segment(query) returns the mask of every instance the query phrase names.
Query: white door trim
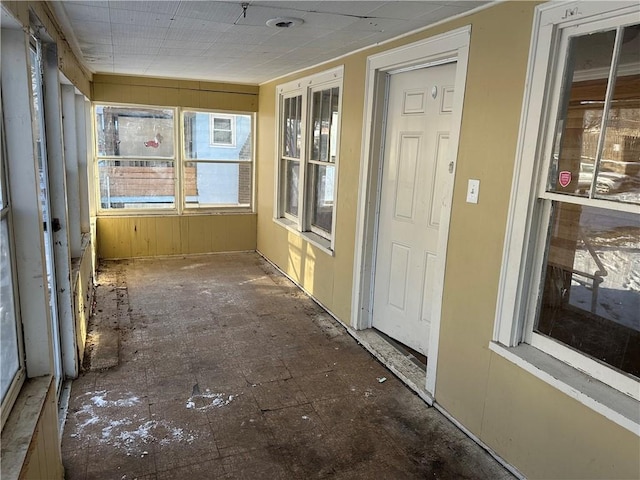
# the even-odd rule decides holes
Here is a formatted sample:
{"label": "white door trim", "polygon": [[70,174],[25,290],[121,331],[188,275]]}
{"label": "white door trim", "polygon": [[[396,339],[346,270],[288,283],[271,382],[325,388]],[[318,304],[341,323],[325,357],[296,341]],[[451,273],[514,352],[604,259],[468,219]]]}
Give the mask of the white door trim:
{"label": "white door trim", "polygon": [[[446,62],[457,62],[454,99],[454,108],[451,126],[449,159],[453,174],[455,171],[466,79],[471,26],[466,26],[443,34],[368,57],[365,84],[365,102],[357,216],[352,305],[351,326],[356,329],[370,328],[372,323],[373,283],[378,207],[380,192],[379,186],[384,136],[385,101],[389,73],[414,67],[434,65]],[[442,298],[452,195],[452,188],[445,192],[441,218],[437,269],[440,274],[436,277],[434,299]],[[437,301],[433,304],[431,332],[426,380],[426,389],[431,395],[435,395],[435,381],[437,365],[441,307],[441,302]]]}

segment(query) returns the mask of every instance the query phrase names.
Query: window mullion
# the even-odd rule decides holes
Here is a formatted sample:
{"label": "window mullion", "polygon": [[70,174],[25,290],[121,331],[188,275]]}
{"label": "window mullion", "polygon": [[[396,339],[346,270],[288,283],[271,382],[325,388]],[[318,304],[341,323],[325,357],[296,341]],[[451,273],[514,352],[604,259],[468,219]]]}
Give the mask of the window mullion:
{"label": "window mullion", "polygon": [[614,202],[598,198],[590,198],[551,192],[542,192],[539,196],[540,199],[550,200],[579,205],[594,207],[605,208],[614,211],[619,211],[640,214],[640,208],[637,204]]}
{"label": "window mullion", "polygon": [[182,120],[182,108],[176,108],[174,114],[174,166],[175,186],[174,184],[176,198],[175,207],[178,215],[181,215],[184,211],[185,207],[184,188],[183,182],[185,177],[183,174],[184,168],[184,150],[183,133],[184,123]]}
{"label": "window mullion", "polygon": [[307,187],[306,183],[308,170],[307,163],[309,156],[308,135],[310,118],[309,111],[309,99],[310,91],[307,89],[302,95],[300,123],[301,135],[301,139],[300,144],[302,148],[300,149],[298,191],[298,199],[299,203],[298,214],[298,223],[297,227],[300,232],[307,230],[307,218],[308,220],[307,210],[309,202],[306,197]]}

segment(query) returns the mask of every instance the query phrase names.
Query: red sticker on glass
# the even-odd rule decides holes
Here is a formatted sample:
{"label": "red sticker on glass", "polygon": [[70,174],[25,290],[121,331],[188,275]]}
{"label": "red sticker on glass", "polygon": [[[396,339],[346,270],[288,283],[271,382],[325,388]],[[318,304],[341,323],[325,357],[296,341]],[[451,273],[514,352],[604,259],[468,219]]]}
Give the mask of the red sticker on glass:
{"label": "red sticker on glass", "polygon": [[572,173],[569,171],[561,171],[559,174],[559,183],[563,188],[567,187],[570,183],[572,178]]}

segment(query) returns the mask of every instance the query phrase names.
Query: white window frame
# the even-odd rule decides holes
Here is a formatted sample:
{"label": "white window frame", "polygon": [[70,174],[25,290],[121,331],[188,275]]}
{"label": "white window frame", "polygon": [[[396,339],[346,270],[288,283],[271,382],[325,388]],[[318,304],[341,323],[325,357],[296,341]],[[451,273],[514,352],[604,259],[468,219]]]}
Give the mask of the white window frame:
{"label": "white window frame", "polygon": [[[166,106],[120,103],[106,102],[94,102],[92,106],[92,116],[94,159],[94,173],[93,192],[95,196],[95,202],[99,216],[156,215],[169,215],[181,212],[181,184],[179,159],[180,139],[180,130],[177,124],[180,117],[178,108]],[[99,154],[96,119],[96,106],[107,106],[137,109],[172,110],[173,114],[174,129],[173,133],[174,149],[172,157],[143,156],[112,156]],[[135,161],[168,162],[174,163],[174,206],[166,208],[145,207],[141,208],[103,208],[100,195],[100,170],[98,165],[101,160],[112,161]]]}
{"label": "white window frame", "polygon": [[[94,152],[92,167],[93,184],[91,192],[97,215],[101,217],[116,216],[172,216],[179,215],[200,214],[209,212],[222,213],[253,213],[255,201],[255,160],[256,122],[255,113],[244,111],[216,111],[199,108],[136,104],[112,102],[93,102],[91,106],[91,117],[92,141]],[[184,120],[183,115],[185,111],[196,111],[200,113],[208,113],[210,117],[209,133],[212,140],[212,117],[232,118],[232,125],[234,145],[224,144],[211,145],[222,148],[234,148],[236,141],[236,132],[235,115],[246,115],[251,117],[251,137],[252,153],[250,161],[220,161],[220,163],[251,163],[251,197],[249,206],[239,206],[229,205],[198,207],[186,206],[184,176],[185,163],[189,162],[214,163],[218,160],[186,160],[184,138]],[[97,141],[96,106],[110,106],[128,108],[147,108],[159,110],[173,110],[174,133],[174,152],[172,157],[139,157],[107,156],[98,154]],[[150,207],[140,208],[102,208],[100,194],[100,175],[98,164],[99,160],[165,161],[174,163],[174,192],[175,200],[173,208],[154,208]]]}
{"label": "white window frame", "polygon": [[[307,221],[307,230],[329,241],[332,241],[332,234],[312,224],[311,219],[314,206],[313,201],[315,197],[314,189],[315,185],[311,184],[311,174],[307,175],[315,165],[320,166],[328,165],[334,167],[334,194],[332,200],[333,211],[331,228],[333,233],[335,226],[335,214],[337,182],[337,165],[339,157],[340,128],[342,89],[336,82],[330,82],[326,84],[317,85],[309,89],[307,99],[308,111],[303,111],[303,119],[306,112],[307,116],[307,128],[304,130],[309,133],[306,143],[305,165],[304,172],[305,183],[303,204]],[[313,138],[312,126],[313,118],[313,106],[312,98],[315,93],[330,90],[337,87],[339,89],[338,108],[338,114],[337,123],[331,125],[331,129],[336,131],[335,143],[331,144],[335,149],[336,153],[334,162],[325,162],[318,160],[313,160],[309,154],[312,148]]]}
{"label": "white window frame", "polygon": [[[277,202],[275,203],[277,210],[276,216],[286,227],[292,227],[298,224],[298,220],[302,213],[302,207],[303,203],[300,196],[301,186],[304,176],[304,170],[303,166],[307,150],[304,141],[306,137],[306,128],[305,115],[308,99],[302,88],[295,88],[291,90],[284,91],[279,95],[278,104],[279,108],[278,117],[277,139],[278,159],[278,167],[276,170],[276,188]],[[284,156],[282,137],[283,131],[282,127],[283,123],[284,105],[285,101],[299,96],[301,100],[300,143],[299,157]],[[286,162],[291,161],[298,162],[299,179],[298,180],[298,215],[295,216],[285,211],[286,195],[285,187],[286,183],[286,167],[281,166],[284,160]]]}
{"label": "white window frame", "polygon": [[[233,148],[236,146],[236,127],[235,116],[216,113],[217,112],[213,112],[209,114],[210,137],[210,142],[209,142],[211,146]],[[230,120],[231,143],[217,142],[215,140],[215,118]],[[181,129],[184,127],[183,123],[181,123]],[[226,130],[217,130],[220,131],[228,131]]]}
{"label": "white window frame", "polygon": [[[533,326],[545,251],[545,240],[551,202],[558,201],[622,211],[640,213],[639,206],[596,199],[589,199],[548,192],[546,188],[552,145],[552,132],[555,128],[565,58],[556,52],[566,53],[566,42],[562,41],[562,30],[574,35],[580,35],[590,31],[608,28],[613,24],[637,23],[639,8],[636,2],[574,2],[543,4],[535,12],[526,85],[503,256],[493,341],[489,347],[495,352],[513,361],[530,372],[628,429],[640,435],[640,382],[555,341],[533,332]],[[570,366],[568,370],[557,362]]]}
{"label": "white window frame", "polygon": [[[277,122],[276,133],[276,152],[277,166],[275,176],[274,222],[297,234],[329,255],[334,254],[337,201],[337,196],[339,177],[340,139],[342,115],[343,85],[343,65],[330,70],[296,80],[276,87]],[[312,186],[308,184],[307,174],[312,164],[323,163],[310,161],[309,154],[312,138],[308,136],[311,120],[311,99],[314,92],[330,89],[335,87],[339,88],[338,118],[335,162],[330,164],[335,167],[333,202],[332,229],[331,234],[311,225],[311,212]],[[284,157],[282,149],[282,125],[285,99],[302,96],[301,133],[301,147],[300,158],[290,158],[299,162],[298,197],[298,217],[291,215],[285,211],[285,190],[284,175],[282,161],[289,159]]]}
{"label": "white window frame", "polygon": [[[253,212],[255,193],[255,152],[256,148],[255,141],[256,137],[255,133],[256,123],[255,113],[246,111],[226,112],[214,111],[210,109],[179,107],[178,129],[179,141],[179,151],[178,156],[181,182],[180,213],[201,213],[210,211],[217,212],[225,211],[238,212]],[[186,179],[186,167],[188,163],[199,163],[238,164],[251,164],[251,186],[249,206],[222,205],[218,206],[199,206],[187,205],[185,189]],[[192,112],[204,114],[209,114],[210,146],[220,148],[236,148],[236,115],[250,116],[251,128],[251,160],[222,160],[213,158],[197,159],[187,159],[184,129],[184,112]],[[232,128],[233,144],[217,144],[211,143],[213,139],[213,118],[232,118]]]}

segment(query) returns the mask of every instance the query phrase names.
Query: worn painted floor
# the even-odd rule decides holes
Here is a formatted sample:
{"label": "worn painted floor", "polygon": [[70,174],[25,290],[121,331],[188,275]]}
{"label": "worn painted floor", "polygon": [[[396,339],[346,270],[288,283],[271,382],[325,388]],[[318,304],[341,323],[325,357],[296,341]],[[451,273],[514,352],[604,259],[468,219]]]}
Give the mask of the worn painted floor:
{"label": "worn painted floor", "polygon": [[62,447],[67,479],[310,479],[509,479],[510,474],[434,409],[429,407],[382,366],[318,306],[257,254],[244,253],[193,257],[103,263],[98,281],[95,327],[90,336],[91,352],[86,372],[73,383]]}

